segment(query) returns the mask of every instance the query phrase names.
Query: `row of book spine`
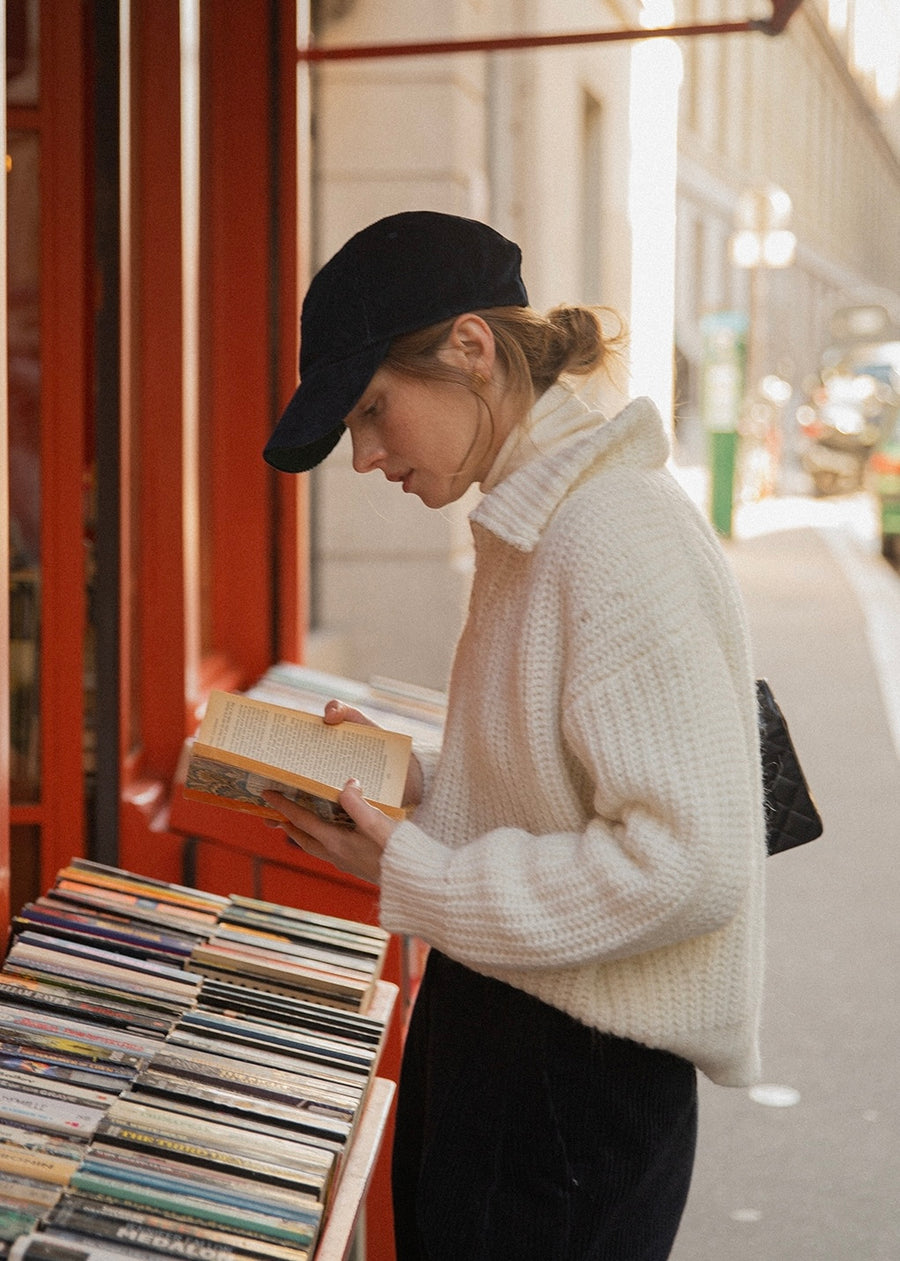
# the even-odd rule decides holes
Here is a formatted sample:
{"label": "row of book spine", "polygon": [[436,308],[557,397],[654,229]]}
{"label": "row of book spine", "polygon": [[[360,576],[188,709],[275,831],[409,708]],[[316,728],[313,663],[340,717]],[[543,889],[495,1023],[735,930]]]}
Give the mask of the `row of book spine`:
{"label": "row of book spine", "polygon": [[118,1258],[198,1257],[218,1261],[311,1261],[374,1077],[388,1016],[375,997],[389,937],[381,929],[234,895],[222,897],[82,860],[72,860],[45,896],[25,906],[13,921],[11,942],[0,976],[0,1256],[15,1261],[108,1261]]}

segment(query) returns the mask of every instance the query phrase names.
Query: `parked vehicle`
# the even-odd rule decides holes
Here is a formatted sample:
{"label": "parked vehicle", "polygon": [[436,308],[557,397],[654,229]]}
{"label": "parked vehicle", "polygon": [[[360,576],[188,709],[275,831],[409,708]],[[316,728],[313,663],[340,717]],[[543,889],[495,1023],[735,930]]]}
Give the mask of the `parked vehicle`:
{"label": "parked vehicle", "polygon": [[900,406],[900,317],[877,301],[844,307],[833,313],[829,324],[834,343],[822,355],[819,380],[797,413],[801,465],[808,474],[817,494],[847,493],[868,486],[884,505],[882,513],[886,554],[893,552],[895,535],[900,531],[900,503],[895,510],[891,480]]}
{"label": "parked vehicle", "polygon": [[798,409],[797,416],[801,448],[801,466],[810,477],[816,494],[825,495],[851,492],[862,488],[869,459],[880,438],[891,391],[869,367],[857,369],[844,364],[824,377],[812,393],[808,402]]}

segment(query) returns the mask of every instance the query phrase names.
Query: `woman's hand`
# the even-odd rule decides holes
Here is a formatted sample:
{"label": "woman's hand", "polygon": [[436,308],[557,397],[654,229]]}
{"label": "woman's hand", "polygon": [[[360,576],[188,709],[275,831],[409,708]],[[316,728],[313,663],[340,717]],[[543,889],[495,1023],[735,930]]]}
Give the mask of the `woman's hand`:
{"label": "woman's hand", "polygon": [[[381,856],[396,825],[395,821],[367,802],[362,795],[358,781],[351,779],[345,785],[338,800],[355,825],[354,829],[326,822],[312,812],[274,791],[262,793],[269,804],[284,816],[284,822],[273,825],[283,827],[290,840],[310,855],[331,863],[343,871],[376,884],[380,883]],[[330,700],[325,707],[323,719],[329,726],[348,721],[373,727],[378,725],[360,711],[336,700]],[[422,794],[422,773],[417,758],[411,757],[403,799],[405,806],[418,804]]]}
{"label": "woman's hand", "polygon": [[[379,726],[360,711],[332,698],[326,703],[323,717],[326,724],[333,725],[346,721],[376,727]],[[402,803],[406,808],[420,804],[423,793],[423,776],[419,761],[414,754],[410,758],[409,765]]]}
{"label": "woman's hand", "polygon": [[354,829],[324,821],[315,814],[274,791],[265,791],[262,795],[271,806],[284,816],[284,821],[272,825],[282,827],[291,841],[310,855],[331,863],[341,870],[377,885],[380,881],[381,856],[396,826],[395,821],[367,802],[362,795],[358,781],[349,780],[339,796],[339,803],[356,825]]}

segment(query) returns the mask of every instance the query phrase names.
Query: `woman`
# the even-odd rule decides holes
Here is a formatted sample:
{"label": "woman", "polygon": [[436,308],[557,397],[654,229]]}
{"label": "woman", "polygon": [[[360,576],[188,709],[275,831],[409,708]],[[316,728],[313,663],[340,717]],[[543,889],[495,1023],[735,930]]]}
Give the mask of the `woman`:
{"label": "woman", "polygon": [[[479,484],[484,496],[470,515],[477,561],[467,622],[456,649],[441,756],[414,758],[406,790],[411,816],[397,824],[366,803],[352,780],[340,798],[357,828],[334,828],[274,794],[288,835],[305,850],[380,885],[382,926],[422,938],[432,947],[405,1048],[393,1154],[398,1261],[547,1261],[659,1261],[668,1256],[688,1192],[696,1135],[696,1066],[722,1085],[755,1080],[761,981],[764,834],[753,674],[741,603],[715,537],[666,469],[667,439],[654,406],[640,398],[608,421],[580,397],[573,383],[602,369],[615,353],[594,311],[572,306],[541,316],[528,307],[517,247],[481,223],[424,211],[383,219],[352,238],[313,280],[302,312],[301,383],[265,450],[268,461],[289,472],[311,468],[349,431],[356,471],[378,471],[437,509]],[[330,701],[325,721],[360,720],[358,712]]]}

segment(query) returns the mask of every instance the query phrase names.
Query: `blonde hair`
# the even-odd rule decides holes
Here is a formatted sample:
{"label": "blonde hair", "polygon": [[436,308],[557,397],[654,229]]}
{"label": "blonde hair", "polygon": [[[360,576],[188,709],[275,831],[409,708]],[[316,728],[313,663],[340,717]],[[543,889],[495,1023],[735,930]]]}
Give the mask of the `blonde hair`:
{"label": "blonde hair", "polygon": [[[610,308],[560,304],[544,315],[529,307],[501,307],[472,312],[484,320],[493,333],[497,354],[506,375],[506,383],[525,409],[563,375],[586,377],[602,370],[608,372],[620,361],[627,336],[623,319]],[[405,375],[457,382],[474,389],[471,375],[444,363],[436,356],[455,322],[451,319],[394,339],[383,362],[385,367]],[[605,317],[615,322],[615,326],[608,334],[604,328]]]}

